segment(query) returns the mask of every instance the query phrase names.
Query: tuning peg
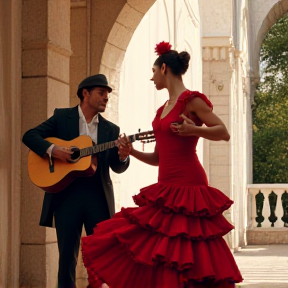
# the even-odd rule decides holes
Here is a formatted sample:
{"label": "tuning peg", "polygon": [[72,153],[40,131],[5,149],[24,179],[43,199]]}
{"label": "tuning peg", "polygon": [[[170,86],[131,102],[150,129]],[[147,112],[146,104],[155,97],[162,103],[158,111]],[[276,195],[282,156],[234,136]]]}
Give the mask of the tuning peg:
{"label": "tuning peg", "polygon": [[145,144],[148,143],[155,142],[155,139],[151,139],[149,140],[141,140],[141,143]]}

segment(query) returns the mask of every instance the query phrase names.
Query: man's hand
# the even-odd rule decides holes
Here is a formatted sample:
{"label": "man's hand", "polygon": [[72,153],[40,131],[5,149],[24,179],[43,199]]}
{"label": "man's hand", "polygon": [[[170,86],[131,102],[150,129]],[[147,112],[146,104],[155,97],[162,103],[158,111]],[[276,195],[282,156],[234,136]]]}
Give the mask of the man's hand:
{"label": "man's hand", "polygon": [[53,148],[52,152],[52,156],[55,158],[59,159],[64,162],[70,162],[71,158],[70,159],[70,155],[74,153],[72,152],[70,147],[64,147],[55,145]]}
{"label": "man's hand", "polygon": [[132,148],[132,144],[130,142],[128,138],[125,134],[120,134],[118,138],[118,152],[120,161],[124,161],[128,157],[130,153]]}

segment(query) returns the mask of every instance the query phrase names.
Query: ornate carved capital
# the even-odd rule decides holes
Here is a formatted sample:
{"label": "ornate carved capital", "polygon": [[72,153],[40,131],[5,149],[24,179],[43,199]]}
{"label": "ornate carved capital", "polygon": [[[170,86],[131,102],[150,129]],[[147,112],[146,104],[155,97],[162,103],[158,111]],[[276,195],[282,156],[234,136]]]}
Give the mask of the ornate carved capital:
{"label": "ornate carved capital", "polygon": [[203,61],[225,61],[228,59],[229,49],[230,48],[232,44],[231,42],[231,38],[227,37],[204,37],[203,39],[202,37],[203,48],[202,46],[203,52]]}
{"label": "ornate carved capital", "polygon": [[203,60],[206,61],[225,61],[227,58],[228,51],[227,47],[211,47],[205,46],[207,47],[203,47]]}

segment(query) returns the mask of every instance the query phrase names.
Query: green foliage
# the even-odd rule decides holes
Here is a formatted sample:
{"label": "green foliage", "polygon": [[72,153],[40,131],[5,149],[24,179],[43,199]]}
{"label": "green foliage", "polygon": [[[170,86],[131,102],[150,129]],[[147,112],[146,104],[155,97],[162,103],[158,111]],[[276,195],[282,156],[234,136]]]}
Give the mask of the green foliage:
{"label": "green foliage", "polygon": [[278,21],[275,25],[271,27],[262,44],[262,48],[260,54],[260,61],[265,64],[264,74],[271,74],[272,77],[265,79],[272,83],[276,77],[280,72],[281,78],[276,81],[281,83],[283,79],[288,79],[288,20],[288,16],[286,15]]}
{"label": "green foliage", "polygon": [[287,15],[282,18],[271,28],[263,42],[260,54],[261,66],[263,69],[262,81],[257,88],[252,108],[253,114],[253,183],[288,183],[288,19]]}

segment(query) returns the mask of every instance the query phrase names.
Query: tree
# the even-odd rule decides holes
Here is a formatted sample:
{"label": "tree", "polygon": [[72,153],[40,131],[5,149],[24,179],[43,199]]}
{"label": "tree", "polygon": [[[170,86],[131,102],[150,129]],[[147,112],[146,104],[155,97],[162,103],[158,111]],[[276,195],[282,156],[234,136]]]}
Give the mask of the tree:
{"label": "tree", "polygon": [[260,55],[260,65],[262,69],[261,81],[257,87],[252,107],[253,119],[253,183],[288,183],[288,16],[287,14],[271,27],[262,44]]}

